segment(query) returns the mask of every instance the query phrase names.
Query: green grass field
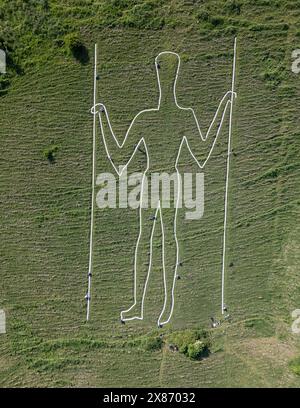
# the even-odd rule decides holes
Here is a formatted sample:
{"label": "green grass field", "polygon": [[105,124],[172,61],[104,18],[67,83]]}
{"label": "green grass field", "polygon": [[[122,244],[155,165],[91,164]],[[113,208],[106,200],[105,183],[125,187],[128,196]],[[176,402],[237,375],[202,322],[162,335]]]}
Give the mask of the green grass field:
{"label": "green grass field", "polygon": [[[1,1],[0,48],[6,44],[11,59],[5,83],[1,75],[1,153],[0,308],[7,312],[7,334],[0,336],[0,387],[108,386],[167,387],[300,387],[300,378],[290,366],[300,354],[300,336],[291,333],[291,312],[300,307],[300,198],[300,132],[299,128],[300,76],[291,72],[291,54],[300,44],[300,1],[247,0],[198,2],[194,1],[48,1]],[[93,264],[91,319],[87,324],[85,299],[88,269],[92,158],[93,46],[98,43],[98,83],[97,100],[107,106],[116,134],[122,137],[135,114],[148,107],[156,107],[158,95],[153,58],[161,51],[170,50],[180,54],[182,62],[177,91],[178,103],[194,108],[203,128],[207,129],[221,97],[231,87],[231,69],[234,36],[238,39],[236,89],[239,95],[234,107],[230,180],[225,294],[233,320],[212,331],[209,327],[209,316],[220,316],[222,240],[228,120],[205,170],[205,211],[202,220],[185,221],[183,209],[179,211],[178,234],[182,266],[176,288],[175,310],[170,324],[157,331],[156,322],[163,301],[161,255],[161,231],[157,227],[154,239],[153,264],[145,306],[145,321],[120,324],[119,312],[131,304],[133,292],[133,259],[138,230],[138,211],[130,209],[96,209]],[[200,361],[193,361],[182,354],[171,352],[167,345],[169,336],[188,328],[209,330],[211,338],[211,355]],[[64,38],[71,33],[79,34],[90,57],[79,62],[68,50]],[[112,171],[97,129],[97,172]],[[199,170],[185,148],[180,159],[180,172]],[[152,351],[144,341],[161,333],[166,337],[161,349]],[[138,153],[129,168],[130,173],[144,168],[144,156]],[[44,152],[57,146],[54,162],[50,163]],[[164,135],[170,139],[170,151],[175,148],[167,126]],[[11,32],[14,24],[18,34]]]}

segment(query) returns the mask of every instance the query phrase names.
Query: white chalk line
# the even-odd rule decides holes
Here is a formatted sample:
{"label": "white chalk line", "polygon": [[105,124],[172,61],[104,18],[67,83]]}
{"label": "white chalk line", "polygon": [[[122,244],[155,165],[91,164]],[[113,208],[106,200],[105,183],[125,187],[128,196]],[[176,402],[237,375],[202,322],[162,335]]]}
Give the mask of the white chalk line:
{"label": "white chalk line", "polygon": [[[158,70],[158,60],[161,55],[166,54],[171,54],[176,56],[178,60],[178,64],[175,78],[173,86],[173,95],[176,106],[180,109],[192,112],[198,131],[202,141],[206,141],[218,115],[221,105],[230,93],[231,99],[227,101],[222,116],[217,132],[208,155],[204,162],[201,165],[191,150],[186,136],[183,136],[177,156],[175,166],[178,178],[178,183],[182,180],[177,166],[183,144],[185,142],[190,153],[200,169],[203,169],[211,155],[216,142],[220,133],[227,109],[228,105],[233,105],[233,98],[237,96],[233,89],[225,94],[221,100],[214,116],[205,136],[203,136],[199,123],[193,108],[188,108],[182,107],[178,104],[176,96],[176,86],[181,62],[180,57],[177,53],[169,51],[165,51],[158,54],[155,60],[156,73],[159,90],[159,99],[157,108],[144,109],[137,114],[132,121],[125,135],[123,142],[120,144],[113,131],[105,105],[101,103],[95,103],[91,110],[94,117],[98,113],[99,122],[106,153],[110,161],[118,176],[121,176],[123,172],[129,165],[142,141],[145,147],[147,159],[147,168],[143,174],[141,186],[141,197],[143,196],[144,180],[149,167],[149,155],[146,143],[143,136],[136,145],[130,158],[124,167],[119,171],[112,160],[109,153],[104,132],[101,115],[101,110],[96,111],[97,106],[103,110],[105,114],[110,131],[119,149],[122,149],[127,139],[129,133],[136,119],[144,112],[158,111],[160,107],[162,93]],[[137,255],[138,247],[142,231],[142,218],[141,214],[142,208],[142,200],[140,207],[140,229],[135,251],[134,272],[134,302],[131,307],[121,312],[121,320],[126,321],[138,319],[143,321],[144,309],[144,303],[152,262],[152,240],[158,211],[160,211],[160,216],[162,229],[163,247],[163,270],[165,294],[165,299],[163,308],[157,322],[159,327],[170,321],[174,308],[174,292],[179,256],[179,248],[176,229],[176,225],[178,205],[180,198],[180,189],[178,184],[177,205],[176,203],[174,222],[174,235],[176,243],[176,263],[174,273],[171,297],[171,310],[167,319],[162,321],[161,318],[163,316],[167,302],[165,265],[164,256],[164,232],[160,200],[158,203],[153,224],[150,241],[150,261],[142,298],[140,314],[129,318],[124,317],[123,314],[131,311],[137,304],[136,294],[137,268]],[[222,286],[222,303],[224,290]],[[234,49],[234,62],[235,58],[236,47]],[[232,108],[231,110],[230,122],[232,117]],[[222,277],[223,275],[223,265],[222,267]]]}
{"label": "white chalk line", "polygon": [[221,309],[223,315],[225,312],[225,273],[226,251],[226,241],[227,223],[228,201],[229,178],[230,166],[231,147],[232,125],[233,103],[233,95],[235,84],[236,55],[236,48],[237,42],[235,37],[234,44],[234,53],[232,71],[232,84],[231,91],[232,89],[229,124],[228,143],[226,171],[225,199],[224,200],[224,217],[223,238],[222,261],[221,288],[222,286],[221,305]]}
{"label": "white chalk line", "polygon": [[[93,254],[93,247],[94,225],[94,212],[95,190],[95,171],[96,149],[96,118],[94,115],[93,120],[93,141],[92,164],[92,186],[91,209],[90,232],[89,262],[88,273],[88,279],[87,302],[87,312],[86,319],[88,322],[90,315],[91,288],[92,278],[93,264],[92,260]],[[94,88],[93,99],[94,105],[96,104],[97,78],[97,44],[95,44],[94,49]]]}

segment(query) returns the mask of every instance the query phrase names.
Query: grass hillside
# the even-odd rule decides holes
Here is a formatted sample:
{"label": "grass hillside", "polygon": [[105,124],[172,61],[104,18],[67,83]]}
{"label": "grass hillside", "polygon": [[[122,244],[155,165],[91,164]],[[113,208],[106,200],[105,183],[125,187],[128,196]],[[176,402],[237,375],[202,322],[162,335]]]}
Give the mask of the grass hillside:
{"label": "grass hillside", "polygon": [[[80,386],[193,387],[300,387],[300,381],[295,364],[300,355],[300,336],[291,333],[291,311],[300,308],[299,260],[300,256],[300,160],[300,133],[299,128],[300,76],[291,72],[291,52],[300,46],[300,2],[268,0],[156,1],[106,0],[99,1],[60,0],[29,1],[1,0],[0,5],[0,46],[8,54],[8,73],[0,76],[1,138],[0,206],[1,212],[0,249],[0,309],[6,310],[7,334],[0,334],[0,387]],[[221,97],[231,87],[231,70],[234,36],[238,40],[236,89],[238,96],[234,107],[230,180],[225,294],[232,320],[211,331],[209,316],[220,316],[222,238],[228,119],[205,170],[205,210],[203,219],[186,222],[183,209],[179,211],[178,234],[182,266],[176,288],[175,310],[171,323],[158,331],[156,321],[163,301],[161,255],[161,230],[155,228],[153,262],[145,306],[145,321],[120,324],[119,313],[132,303],[134,249],[138,233],[138,211],[130,209],[96,209],[93,265],[91,320],[85,323],[91,196],[92,149],[93,59],[94,42],[98,43],[98,64],[97,99],[107,106],[115,133],[122,138],[132,119],[140,110],[157,105],[158,93],[153,59],[160,51],[169,50],[180,54],[182,62],[176,95],[180,105],[193,107],[203,128],[207,129]],[[169,351],[173,337],[187,336],[187,330],[206,329],[210,340],[210,356],[195,362],[182,353]],[[113,172],[97,129],[97,172]],[[183,149],[179,171],[196,173],[198,169],[187,149]],[[130,173],[144,169],[144,156],[138,152],[129,169]],[[161,123],[172,152],[175,142],[165,123]]]}

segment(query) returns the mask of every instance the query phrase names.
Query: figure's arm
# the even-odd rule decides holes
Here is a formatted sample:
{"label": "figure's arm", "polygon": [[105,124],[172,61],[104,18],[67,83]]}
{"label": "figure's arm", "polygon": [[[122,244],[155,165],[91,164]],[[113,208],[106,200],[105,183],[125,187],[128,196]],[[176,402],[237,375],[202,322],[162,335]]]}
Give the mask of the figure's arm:
{"label": "figure's arm", "polygon": [[[193,110],[192,110],[194,122],[190,129],[188,129],[186,137],[188,147],[192,155],[196,161],[199,167],[203,168],[210,156],[213,150],[215,144],[221,131],[223,123],[229,114],[230,108],[232,101],[236,96],[236,92],[228,91],[223,97],[220,102],[217,110],[215,114],[207,132],[204,136],[202,133],[198,121],[195,114]],[[202,160],[198,153],[200,150],[204,155],[202,153]]]}
{"label": "figure's arm", "polygon": [[139,147],[140,143],[143,139],[138,134],[135,128],[134,123],[138,115],[135,116],[128,129],[122,142],[120,143],[113,131],[105,105],[99,103],[92,108],[92,113],[97,115],[99,119],[99,123],[101,132],[107,156],[111,162],[117,173],[119,173],[119,166],[127,166],[133,156],[135,152]]}

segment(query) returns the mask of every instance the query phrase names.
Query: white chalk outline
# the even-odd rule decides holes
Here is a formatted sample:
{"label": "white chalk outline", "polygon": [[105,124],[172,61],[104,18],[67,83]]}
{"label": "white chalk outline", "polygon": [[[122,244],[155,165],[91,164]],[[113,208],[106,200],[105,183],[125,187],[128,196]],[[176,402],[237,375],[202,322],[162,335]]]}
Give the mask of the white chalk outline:
{"label": "white chalk outline", "polygon": [[[167,300],[166,285],[165,263],[164,258],[164,231],[160,199],[158,201],[150,239],[150,248],[149,265],[142,298],[140,315],[127,318],[123,318],[123,313],[128,312],[137,305],[136,292],[137,258],[137,252],[140,239],[142,232],[142,219],[141,215],[142,207],[142,192],[139,211],[140,221],[140,230],[136,245],[134,267],[134,302],[132,306],[125,310],[121,311],[121,321],[137,320],[143,320],[144,310],[144,301],[145,297],[152,264],[152,242],[158,210],[160,212],[160,216],[162,232],[162,248],[163,270],[165,297],[164,305],[157,322],[159,327],[170,322],[174,307],[174,292],[179,256],[179,249],[176,230],[177,213],[181,187],[180,189],[181,178],[177,166],[183,144],[185,142],[190,153],[200,169],[203,169],[210,157],[222,127],[228,105],[231,104],[229,123],[229,138],[231,138],[231,129],[233,100],[237,95],[234,89],[235,68],[236,54],[236,37],[234,43],[234,54],[232,74],[232,86],[231,91],[226,92],[221,100],[214,116],[204,137],[201,131],[200,126],[193,108],[186,108],[182,107],[177,103],[176,92],[177,81],[181,62],[179,54],[171,51],[164,51],[158,54],[155,60],[155,64],[159,93],[159,99],[157,108],[144,109],[135,116],[129,126],[122,143],[120,144],[112,129],[107,110],[104,104],[100,103],[95,104],[95,84],[94,87],[94,104],[91,111],[95,118],[97,112],[106,154],[119,177],[121,176],[124,170],[129,165],[142,141],[145,147],[147,158],[147,167],[143,174],[141,186],[141,191],[143,192],[145,176],[149,168],[149,156],[147,146],[143,136],[136,145],[130,158],[125,166],[119,172],[110,156],[106,142],[101,116],[101,110],[105,113],[106,119],[111,133],[119,149],[122,149],[126,141],[131,128],[138,116],[145,112],[158,111],[160,107],[162,93],[158,69],[158,60],[161,55],[167,54],[176,55],[178,62],[173,88],[173,95],[176,106],[180,109],[192,112],[198,131],[202,141],[206,141],[218,115],[220,108],[228,94],[231,94],[231,98],[226,103],[218,129],[210,150],[205,161],[201,165],[191,150],[186,136],[183,136],[176,159],[175,166],[178,178],[178,186],[177,203],[175,208],[174,225],[174,235],[176,243],[176,260],[171,297],[171,310],[167,320],[161,321],[161,318],[165,310]],[[224,311],[224,300],[225,264],[226,238],[226,230],[223,236],[222,292],[222,314]],[[225,220],[224,225],[225,231],[227,224],[227,211],[228,189],[230,142],[229,140],[227,163],[226,181],[225,196]],[[87,293],[90,295],[90,285]],[[102,108],[97,111],[96,106]],[[88,297],[88,306],[90,302],[90,297]],[[95,57],[95,66],[96,64],[96,55]]]}
{"label": "white chalk outline", "polygon": [[[93,247],[94,225],[94,212],[95,190],[95,177],[96,155],[96,118],[94,114],[93,119],[93,140],[92,163],[92,186],[91,209],[90,232],[89,262],[88,273],[88,288],[86,298],[87,296],[87,312],[86,319],[88,322],[90,315],[90,311],[91,289],[93,265],[92,261],[93,253]],[[93,101],[95,106],[96,102],[97,82],[97,44],[95,44],[94,49],[94,86]]]}
{"label": "white chalk outline", "polygon": [[235,84],[236,55],[236,37],[234,43],[234,52],[232,72],[232,84],[231,89],[232,91],[230,111],[229,127],[228,140],[227,161],[226,167],[226,183],[225,187],[224,208],[224,215],[223,238],[222,261],[222,281],[221,288],[222,286],[221,305],[221,311],[223,315],[225,312],[225,272],[226,250],[226,238],[227,224],[228,202],[229,176],[230,166],[231,145],[232,127],[233,100],[233,95]]}

